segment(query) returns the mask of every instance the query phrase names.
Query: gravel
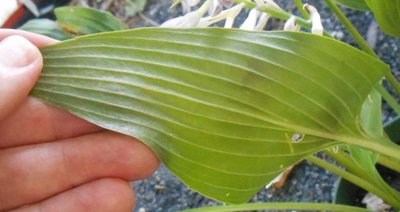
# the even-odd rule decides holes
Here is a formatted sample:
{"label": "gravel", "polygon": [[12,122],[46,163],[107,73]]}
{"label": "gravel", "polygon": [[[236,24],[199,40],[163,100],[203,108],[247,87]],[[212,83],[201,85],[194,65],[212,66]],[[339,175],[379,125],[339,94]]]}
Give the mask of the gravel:
{"label": "gravel", "polygon": [[[167,170],[165,166],[161,165],[158,171],[150,178],[133,183],[137,193],[137,206],[135,211],[140,212],[155,211],[175,211],[184,209],[216,205],[222,204],[205,197],[189,189],[172,174]],[[262,189],[250,202],[294,201],[295,202],[332,202],[334,190],[334,184],[339,178],[328,171],[316,167],[306,161],[297,164],[289,176],[287,183],[280,190],[270,189]],[[374,20],[373,15],[369,12],[362,12],[349,9],[343,8],[348,17],[365,37],[381,58],[390,65],[400,79],[400,49],[399,51],[400,42],[398,39],[387,36],[381,32]],[[154,1],[156,0],[149,0],[144,11],[136,16],[130,16],[124,9],[124,0],[117,0],[108,5],[110,11],[118,17],[124,20],[132,28],[141,27],[156,26],[171,18],[181,14],[179,5],[176,9],[169,9],[170,5],[172,1],[168,0]],[[323,1],[317,0],[303,1],[308,2],[315,6],[319,9],[325,29],[329,32],[336,38],[352,45],[357,46],[355,42],[346,30],[325,5]],[[277,3],[287,10],[298,14],[294,6],[288,0],[276,0]],[[103,3],[108,1],[95,1],[75,0],[75,4],[85,4],[101,8]],[[282,28],[284,22],[276,20],[271,20],[267,28],[272,29]],[[384,105],[384,114],[385,122],[393,118],[393,111],[388,107]],[[243,20],[246,14],[244,12],[238,20]]]}
{"label": "gravel", "polygon": [[[181,182],[167,170],[162,164],[158,171],[151,177],[147,179],[135,182],[134,184],[137,194],[137,206],[135,211],[140,212],[150,211],[152,212],[177,211],[185,209],[218,205],[222,204],[218,202],[207,198],[191,190]],[[330,172],[310,164],[306,161],[295,166],[285,185],[280,190],[272,189],[263,189],[249,202],[273,202],[282,201],[305,202],[331,202],[335,182],[338,178]]]}

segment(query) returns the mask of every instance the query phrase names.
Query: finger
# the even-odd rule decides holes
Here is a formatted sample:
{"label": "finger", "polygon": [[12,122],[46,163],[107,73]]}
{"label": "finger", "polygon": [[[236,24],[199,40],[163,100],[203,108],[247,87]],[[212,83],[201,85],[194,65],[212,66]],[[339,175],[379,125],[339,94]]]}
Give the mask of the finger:
{"label": "finger", "polygon": [[[100,128],[86,122],[81,119],[66,112],[49,106],[38,101],[33,101],[32,98],[29,100],[24,102],[28,103],[20,107],[16,107],[8,102],[9,108],[19,108],[17,112],[7,116],[7,118],[2,122],[0,122],[0,135],[1,137],[0,148],[44,142],[48,142],[53,140],[60,139],[82,135],[82,134],[95,132],[100,130]],[[57,42],[56,40],[40,35],[19,30],[5,29],[0,29],[0,40],[12,35],[21,35],[28,39],[37,46],[41,46],[51,44]],[[4,110],[0,109],[4,113],[9,113],[8,110]]]}
{"label": "finger", "polygon": [[10,29],[0,29],[0,40],[13,35],[18,35],[24,37],[34,44],[34,45],[38,47],[42,47],[48,45],[59,42],[59,41],[56,40],[48,37],[46,36],[41,35],[20,30]]}
{"label": "finger", "polygon": [[62,193],[43,201],[44,202],[37,203],[14,210],[12,212],[30,212],[41,211],[45,212],[49,211],[66,212],[85,212],[90,211],[103,212],[108,212],[112,211],[119,212],[131,212],[135,204],[135,195],[132,189],[126,181],[119,179],[105,178],[107,179],[101,179],[85,184]]}
{"label": "finger", "polygon": [[25,145],[41,143],[64,139],[101,131],[101,128],[88,122],[65,111],[52,106],[50,106],[32,97],[28,97],[15,111],[3,119],[0,123],[0,149]]}
{"label": "finger", "polygon": [[40,201],[56,194],[99,178],[110,177],[120,178],[128,180],[135,180],[144,178],[152,174],[159,165],[159,161],[149,148],[137,140],[123,135],[109,132],[98,133],[53,143],[40,144],[3,150],[0,153],[0,165],[1,169],[0,176],[0,211]]}
{"label": "finger", "polygon": [[18,36],[10,36],[0,42],[0,116],[0,120],[3,118],[21,103],[26,98],[39,76],[42,66],[42,56],[37,48],[25,38]]}

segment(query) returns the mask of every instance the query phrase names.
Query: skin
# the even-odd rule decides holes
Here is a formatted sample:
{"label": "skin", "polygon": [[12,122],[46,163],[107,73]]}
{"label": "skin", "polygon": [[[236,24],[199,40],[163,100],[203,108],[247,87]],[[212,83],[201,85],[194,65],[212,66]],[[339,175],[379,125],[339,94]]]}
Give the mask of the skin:
{"label": "skin", "polygon": [[58,42],[45,36],[9,29],[0,29],[0,187],[0,211],[71,211],[132,211],[135,205],[135,194],[129,182],[147,177],[157,169],[159,161],[152,151],[137,139],[105,130],[83,120],[65,111],[49,105],[29,96],[29,93],[39,76],[42,68],[42,56],[37,48]]}

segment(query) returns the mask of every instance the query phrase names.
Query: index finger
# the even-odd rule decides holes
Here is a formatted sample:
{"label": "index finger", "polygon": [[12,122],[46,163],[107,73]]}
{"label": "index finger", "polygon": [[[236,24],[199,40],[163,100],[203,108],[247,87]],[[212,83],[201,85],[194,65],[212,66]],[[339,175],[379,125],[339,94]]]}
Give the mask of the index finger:
{"label": "index finger", "polygon": [[33,97],[28,97],[24,103],[17,109],[0,122],[0,149],[25,145],[41,143],[79,136],[82,135],[97,132],[103,129],[82,119],[66,111],[44,103]]}
{"label": "index finger", "polygon": [[10,29],[0,28],[0,40],[2,40],[7,37],[14,35],[19,35],[24,37],[34,44],[35,46],[40,47],[41,47],[59,42],[58,40],[53,39],[46,36],[33,33],[20,30]]}
{"label": "index finger", "polygon": [[[90,133],[96,132],[101,130],[101,128],[85,121],[65,111],[52,106],[50,106],[31,97],[28,97],[26,101],[17,109],[0,122],[0,148],[4,148],[52,141],[54,140],[68,138]],[[19,30],[7,29],[0,29],[0,40],[13,35],[19,35],[24,37],[37,46],[40,47],[52,44],[58,42],[58,41],[45,36]]]}

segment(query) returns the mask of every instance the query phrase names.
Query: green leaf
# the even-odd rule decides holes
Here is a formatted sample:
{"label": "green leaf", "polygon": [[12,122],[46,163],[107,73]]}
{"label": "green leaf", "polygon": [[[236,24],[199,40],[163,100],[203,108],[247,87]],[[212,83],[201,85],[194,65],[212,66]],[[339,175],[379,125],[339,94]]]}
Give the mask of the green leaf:
{"label": "green leaf", "polygon": [[23,30],[44,35],[51,37],[58,40],[65,40],[71,38],[72,36],[61,29],[59,25],[54,21],[47,19],[34,19],[29,21],[19,28]]}
{"label": "green leaf", "polygon": [[344,6],[355,9],[360,10],[369,10],[369,8],[367,4],[366,4],[364,0],[334,0],[338,3]]}
{"label": "green leaf", "polygon": [[251,203],[236,205],[228,205],[218,206],[204,207],[192,209],[181,211],[182,212],[233,212],[238,211],[236,212],[249,211],[277,211],[275,210],[282,211],[319,211],[342,212],[346,211],[357,212],[368,212],[370,211],[364,208],[338,204],[320,203],[294,202],[270,202],[268,203]]}
{"label": "green leaf", "polygon": [[131,16],[135,16],[138,13],[143,11],[147,2],[147,0],[130,0],[132,1],[128,1],[126,6],[125,7],[126,12]]}
{"label": "green leaf", "polygon": [[127,29],[127,26],[118,19],[111,14],[111,13],[89,8],[73,6],[66,6],[55,9],[55,13],[58,23],[67,31],[77,35],[86,35],[95,33],[111,31],[115,31]]}
{"label": "green leaf", "polygon": [[380,26],[383,30],[386,33],[393,36],[400,37],[400,29],[399,25],[400,21],[400,0],[365,0],[368,5],[373,12]]}
{"label": "green leaf", "polygon": [[[381,104],[382,98],[378,91],[373,90],[365,101],[362,108],[361,117],[361,123],[363,127],[369,134],[374,136],[379,137],[383,136],[383,126],[382,121],[381,108]],[[351,153],[353,160],[361,167],[369,173],[377,172],[375,167],[379,154],[375,152],[368,150],[362,149],[356,146],[350,146],[349,149]]]}
{"label": "green leaf", "polygon": [[374,86],[389,69],[385,64],[350,46],[332,39],[311,34],[290,32],[251,32],[232,29],[180,29],[146,28],[134,30],[99,34],[81,37],[41,49],[44,56],[44,69],[32,95],[64,108],[102,127],[136,137],[151,147],[171,171],[193,189],[210,197],[229,203],[241,203],[246,201],[289,166],[328,146],[336,144],[335,139],[367,146],[373,139],[366,135],[360,125],[361,107]]}
{"label": "green leaf", "polygon": [[394,142],[398,144],[400,144],[400,117],[398,117],[393,120],[385,125],[385,131],[390,139]]}
{"label": "green leaf", "polygon": [[[361,176],[365,179],[369,178],[369,182],[373,182],[376,186],[385,191],[385,193],[394,197],[398,197],[400,193],[395,190],[383,180],[378,171],[376,167],[376,164],[378,160],[379,154],[373,151],[360,148],[356,146],[351,145],[349,148],[353,161],[366,173]],[[368,97],[364,104],[362,108],[361,117],[361,123],[363,127],[368,134],[373,136],[379,137],[383,136],[383,130],[382,117],[382,98],[380,94],[377,90],[373,90]]]}

